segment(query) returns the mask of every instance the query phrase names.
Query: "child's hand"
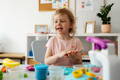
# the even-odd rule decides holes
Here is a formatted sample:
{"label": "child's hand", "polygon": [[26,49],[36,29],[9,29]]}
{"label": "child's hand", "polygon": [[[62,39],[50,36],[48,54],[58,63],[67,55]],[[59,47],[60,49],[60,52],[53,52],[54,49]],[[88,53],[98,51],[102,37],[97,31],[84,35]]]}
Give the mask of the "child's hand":
{"label": "child's hand", "polygon": [[76,55],[80,52],[77,50],[69,50],[66,55],[67,56],[71,57]]}
{"label": "child's hand", "polygon": [[70,50],[72,51],[69,51],[68,57],[71,58],[73,63],[76,64],[82,64],[82,60],[81,51],[74,50]]}
{"label": "child's hand", "polygon": [[69,54],[69,52],[68,54],[69,50],[65,50],[56,55],[60,58],[64,57],[64,56]]}
{"label": "child's hand", "polygon": [[78,50],[72,50],[68,49],[68,50],[63,51],[56,55],[60,58],[61,58],[65,56],[73,58],[74,57],[78,57],[80,53],[79,52]]}

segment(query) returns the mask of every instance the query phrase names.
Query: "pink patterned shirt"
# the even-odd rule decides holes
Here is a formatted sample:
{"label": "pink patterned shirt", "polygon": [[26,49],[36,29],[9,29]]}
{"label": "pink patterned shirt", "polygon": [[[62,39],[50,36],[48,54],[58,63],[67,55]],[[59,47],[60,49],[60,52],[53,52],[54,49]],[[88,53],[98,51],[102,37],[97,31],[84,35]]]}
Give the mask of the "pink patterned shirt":
{"label": "pink patterned shirt", "polygon": [[[46,47],[52,50],[52,55],[58,54],[62,51],[66,50],[67,49],[72,49],[79,50],[79,52],[82,48],[82,44],[80,40],[78,38],[74,37],[72,39],[68,40],[63,40],[58,38],[54,36],[55,37],[50,38],[46,45]],[[71,59],[67,57],[62,57],[64,58],[60,58],[57,62],[57,63],[53,65],[56,65],[68,66],[72,66],[73,64]]]}

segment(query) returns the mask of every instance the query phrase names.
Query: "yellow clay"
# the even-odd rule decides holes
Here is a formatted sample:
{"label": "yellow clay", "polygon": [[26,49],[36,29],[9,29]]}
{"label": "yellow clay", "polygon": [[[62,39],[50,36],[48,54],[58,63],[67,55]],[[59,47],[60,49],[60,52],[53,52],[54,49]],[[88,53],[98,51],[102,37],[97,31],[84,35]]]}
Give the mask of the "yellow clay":
{"label": "yellow clay", "polygon": [[87,72],[87,68],[80,68],[81,71],[85,74]]}
{"label": "yellow clay", "polygon": [[20,63],[7,58],[3,60],[3,65],[9,68],[13,68],[19,65],[20,65]]}
{"label": "yellow clay", "polygon": [[75,78],[80,78],[83,74],[83,72],[79,70],[77,70],[73,72],[72,73]]}

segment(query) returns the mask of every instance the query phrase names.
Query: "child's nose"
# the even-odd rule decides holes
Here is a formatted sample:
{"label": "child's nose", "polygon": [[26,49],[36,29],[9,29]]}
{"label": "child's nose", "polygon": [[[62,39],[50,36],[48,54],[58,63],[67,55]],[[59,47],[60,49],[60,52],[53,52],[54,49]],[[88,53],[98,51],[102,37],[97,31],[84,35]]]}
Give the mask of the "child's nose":
{"label": "child's nose", "polygon": [[58,22],[57,25],[60,25],[61,23],[62,22]]}
{"label": "child's nose", "polygon": [[60,24],[60,21],[58,21],[58,24]]}

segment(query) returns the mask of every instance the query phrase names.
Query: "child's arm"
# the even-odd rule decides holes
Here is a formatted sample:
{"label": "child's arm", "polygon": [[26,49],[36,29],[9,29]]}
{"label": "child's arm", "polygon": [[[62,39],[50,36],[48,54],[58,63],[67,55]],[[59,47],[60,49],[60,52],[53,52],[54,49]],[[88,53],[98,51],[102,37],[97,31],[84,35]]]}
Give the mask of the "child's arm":
{"label": "child's arm", "polygon": [[47,48],[45,56],[45,64],[48,64],[49,65],[57,63],[58,59],[59,59],[63,57],[67,54],[68,54],[67,51],[68,50],[66,50],[54,55],[52,55],[52,53],[51,49]]}
{"label": "child's arm", "polygon": [[45,64],[51,65],[52,64],[56,63],[56,62],[58,58],[58,56],[54,55],[53,57],[51,49],[47,48],[45,56]]}

